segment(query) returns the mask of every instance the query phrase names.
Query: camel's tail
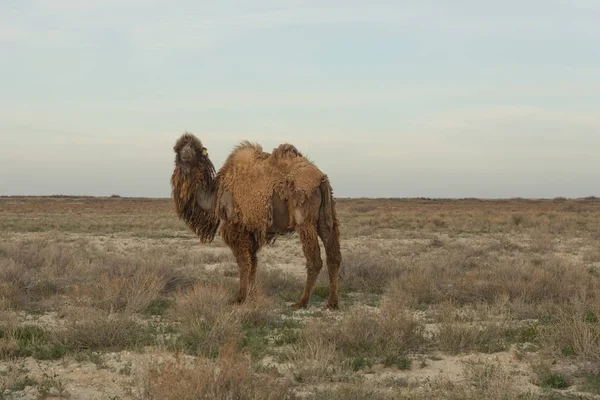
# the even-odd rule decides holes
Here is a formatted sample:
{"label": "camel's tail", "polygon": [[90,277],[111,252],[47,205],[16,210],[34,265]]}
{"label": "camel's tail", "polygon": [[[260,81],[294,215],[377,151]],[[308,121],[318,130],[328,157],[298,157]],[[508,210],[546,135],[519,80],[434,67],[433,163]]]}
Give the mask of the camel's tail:
{"label": "camel's tail", "polygon": [[327,265],[330,272],[339,273],[340,266],[342,261],[341,257],[339,223],[336,212],[335,205],[335,201],[333,197],[333,191],[326,176],[320,185],[321,197],[321,203],[318,224],[319,235],[324,243],[327,259]]}

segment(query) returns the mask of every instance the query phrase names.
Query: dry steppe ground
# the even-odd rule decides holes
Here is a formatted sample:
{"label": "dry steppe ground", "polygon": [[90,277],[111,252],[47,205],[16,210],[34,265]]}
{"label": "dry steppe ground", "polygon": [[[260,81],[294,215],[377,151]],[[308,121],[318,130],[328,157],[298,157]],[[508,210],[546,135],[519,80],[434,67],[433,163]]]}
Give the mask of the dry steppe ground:
{"label": "dry steppe ground", "polygon": [[260,291],[249,303],[239,306],[231,304],[237,285],[237,266],[221,239],[203,246],[177,218],[169,199],[57,197],[0,197],[0,399],[68,398],[77,399],[383,399],[600,399],[600,199],[507,200],[339,199],[337,208],[342,228],[343,272],[341,280],[342,309],[337,313],[322,309],[328,290],[324,269],[308,310],[292,312],[289,305],[299,297],[304,279],[304,261],[297,236],[282,237],[259,254]]}

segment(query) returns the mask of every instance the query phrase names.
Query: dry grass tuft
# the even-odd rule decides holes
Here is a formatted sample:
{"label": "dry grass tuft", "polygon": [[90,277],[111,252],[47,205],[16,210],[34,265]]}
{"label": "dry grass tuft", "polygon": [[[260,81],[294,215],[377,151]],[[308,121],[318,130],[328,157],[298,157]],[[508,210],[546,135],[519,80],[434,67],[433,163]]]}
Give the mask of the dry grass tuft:
{"label": "dry grass tuft", "polygon": [[72,273],[70,266],[75,265],[77,260],[76,251],[72,246],[54,244],[49,242],[29,241],[15,243],[0,243],[0,282],[2,282],[2,297],[13,307],[21,307],[47,298],[53,295],[65,293],[71,285],[82,281],[82,275]]}
{"label": "dry grass tuft", "polygon": [[587,251],[583,254],[583,261],[589,263],[596,263],[600,262],[600,248],[598,249],[591,249]]}
{"label": "dry grass tuft", "polygon": [[[512,343],[520,339],[518,327],[502,307],[490,307],[484,303],[471,310],[460,308],[449,302],[440,305],[437,311],[438,325],[438,330],[435,336],[435,341],[441,350],[454,354],[475,351],[486,353],[492,353],[507,350]],[[470,316],[468,311],[472,311]]]}
{"label": "dry grass tuft", "polygon": [[324,390],[317,390],[314,397],[315,400],[362,400],[366,399],[375,400],[385,400],[404,399],[398,394],[387,390],[383,390],[376,388],[369,387],[363,384],[344,383],[332,388],[328,388]]}
{"label": "dry grass tuft", "polygon": [[498,297],[508,296],[509,300],[517,300],[531,304],[545,302],[565,303],[586,294],[597,293],[600,288],[600,281],[591,279],[587,269],[573,266],[569,262],[552,255],[516,255],[511,259],[500,258],[496,259],[482,255],[470,255],[471,251],[458,248],[438,254],[425,254],[417,259],[405,269],[403,274],[387,286],[387,293],[403,293],[417,303],[434,304],[450,300],[455,301],[457,305],[481,302],[494,303]]}
{"label": "dry grass tuft", "polygon": [[69,322],[64,329],[56,333],[58,341],[71,350],[111,350],[115,351],[134,348],[153,343],[152,339],[142,324],[131,316],[126,314],[105,312],[100,310],[83,309],[73,311],[68,317]]}
{"label": "dry grass tuft", "polygon": [[542,343],[555,351],[555,353],[570,356],[574,356],[583,361],[591,362],[600,369],[600,298],[592,302],[574,304],[570,307],[566,307],[555,309],[553,314],[554,324],[544,326],[542,332]]}
{"label": "dry grass tuft", "polygon": [[314,383],[335,381],[343,372],[342,359],[336,350],[335,344],[328,341],[316,333],[311,332],[307,334],[305,333],[300,341],[292,346],[292,348],[286,354],[286,358],[290,363],[289,368],[293,374],[295,380],[300,383]]}
{"label": "dry grass tuft", "polygon": [[90,290],[89,294],[95,306],[112,312],[119,311],[123,311],[127,313],[137,313],[146,309],[150,303],[158,297],[164,289],[166,284],[164,275],[163,277],[155,270],[146,266],[142,266],[132,271],[130,276],[111,276],[111,274],[104,274]]}
{"label": "dry grass tuft", "polygon": [[149,366],[145,374],[138,384],[141,399],[179,400],[212,399],[234,399],[238,400],[251,399],[269,400],[282,399],[294,399],[295,397],[288,384],[266,374],[260,374],[254,371],[245,354],[239,353],[235,342],[229,342],[219,349],[217,359],[213,361],[206,358],[196,358],[191,364],[176,356],[174,360],[167,360],[162,363]]}
{"label": "dry grass tuft", "polygon": [[102,250],[94,246],[85,246],[81,243],[54,243],[48,240],[36,241],[24,241],[0,244],[0,300],[14,308],[27,308],[53,298],[58,295],[67,295],[81,305],[97,307],[110,311],[140,312],[162,293],[189,284],[190,278],[182,275],[181,271],[173,268],[172,263],[159,249],[151,250],[143,254],[122,255]]}
{"label": "dry grass tuft", "polygon": [[196,355],[215,356],[220,348],[229,340],[239,341],[242,336],[242,332],[239,315],[232,309],[232,288],[222,284],[217,285],[203,284],[199,284],[181,293],[177,297],[175,306],[172,312],[173,317],[181,322],[181,343],[186,350]]}
{"label": "dry grass tuft", "polygon": [[192,288],[179,294],[172,315],[181,322],[181,333],[180,342],[186,350],[196,355],[215,356],[218,349],[231,340],[240,341],[243,336],[243,327],[265,325],[274,317],[274,305],[270,298],[263,295],[259,292],[250,297],[246,303],[239,305],[233,303],[232,296],[235,292],[232,286],[222,283],[198,284]]}
{"label": "dry grass tuft", "polygon": [[522,214],[513,214],[511,217],[511,219],[512,223],[516,226],[518,226],[522,225],[525,221],[525,216]]}
{"label": "dry grass tuft", "polygon": [[59,341],[55,333],[37,326],[29,325],[16,324],[9,321],[2,321],[0,328],[0,359],[9,359],[21,357],[32,357],[43,360],[53,360],[61,357],[65,354],[67,350]]}
{"label": "dry grass tuft", "polygon": [[439,378],[429,381],[417,388],[411,387],[404,389],[400,388],[367,386],[363,382],[342,384],[323,390],[318,390],[314,398],[320,400],[366,399],[387,400],[395,399],[412,400],[483,400],[541,400],[547,398],[528,392],[523,392],[515,383],[514,377],[500,365],[475,362],[466,362],[464,366],[464,380],[454,381]]}
{"label": "dry grass tuft", "polygon": [[[340,371],[330,367],[331,363],[339,357],[350,359],[361,357],[373,363],[384,363],[394,364],[409,352],[417,350],[423,341],[422,331],[423,327],[413,317],[410,310],[400,307],[396,308],[390,303],[385,303],[379,312],[359,307],[354,308],[340,321],[310,322],[303,331],[300,343],[295,350],[295,355],[291,358],[301,365],[305,372],[307,368],[312,371],[313,379],[321,379]],[[308,353],[302,355],[302,349],[310,349]]]}
{"label": "dry grass tuft", "polygon": [[555,397],[545,397],[526,391],[525,392],[516,385],[514,377],[501,365],[476,362],[468,362],[464,364],[464,381],[451,381],[444,379],[437,379],[431,382],[431,388],[420,391],[412,390],[397,398],[409,400],[426,400],[430,399],[449,400],[537,400],[550,399]]}
{"label": "dry grass tuft", "polygon": [[554,238],[552,234],[539,230],[532,232],[532,237],[530,249],[535,253],[546,254],[551,253],[554,249]]}
{"label": "dry grass tuft", "polygon": [[2,359],[14,356],[18,352],[19,348],[19,344],[17,340],[9,334],[3,332],[0,338],[0,359]]}
{"label": "dry grass tuft", "polygon": [[279,269],[267,269],[258,272],[257,280],[260,287],[267,295],[277,297],[285,301],[296,301],[303,289],[303,282],[296,277]]}
{"label": "dry grass tuft", "polygon": [[520,392],[514,385],[514,378],[501,366],[497,364],[475,363],[467,363],[464,370],[466,380],[472,387],[463,389],[467,393],[467,398],[476,399],[502,400],[511,399],[526,399],[528,395]]}
{"label": "dry grass tuft", "polygon": [[240,321],[245,327],[260,326],[268,325],[276,316],[276,305],[272,298],[267,296],[258,288],[244,303],[234,308],[234,310],[239,317]]}
{"label": "dry grass tuft", "polygon": [[382,292],[386,284],[401,274],[400,266],[397,261],[390,257],[366,249],[361,251],[355,250],[346,251],[343,255],[343,273],[340,283],[352,290],[372,292]]}
{"label": "dry grass tuft", "polygon": [[25,367],[14,361],[10,361],[5,366],[0,374],[0,398],[13,398],[13,392],[21,390],[28,386],[33,386],[38,384],[38,382],[34,380],[29,376],[28,371]]}

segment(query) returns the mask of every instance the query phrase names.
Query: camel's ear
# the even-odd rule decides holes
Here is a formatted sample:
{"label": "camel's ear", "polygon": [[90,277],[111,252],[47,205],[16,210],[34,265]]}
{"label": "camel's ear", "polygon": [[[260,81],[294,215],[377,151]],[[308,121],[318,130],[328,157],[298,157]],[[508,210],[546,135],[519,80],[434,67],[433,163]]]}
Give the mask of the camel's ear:
{"label": "camel's ear", "polygon": [[201,150],[197,150],[197,156],[199,160],[201,156],[206,157],[207,157],[207,149],[203,147],[202,148]]}

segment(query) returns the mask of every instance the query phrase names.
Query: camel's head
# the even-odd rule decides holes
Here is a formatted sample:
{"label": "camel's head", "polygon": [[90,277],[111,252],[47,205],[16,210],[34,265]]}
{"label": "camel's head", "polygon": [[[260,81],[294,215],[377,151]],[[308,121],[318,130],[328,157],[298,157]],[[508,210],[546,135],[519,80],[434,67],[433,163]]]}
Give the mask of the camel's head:
{"label": "camel's head", "polygon": [[202,144],[200,140],[190,133],[186,132],[178,139],[174,147],[174,150],[176,154],[175,163],[178,166],[182,166],[186,171],[190,171],[192,168],[197,167],[209,162],[206,148]]}
{"label": "camel's head", "polygon": [[[216,190],[217,185],[215,168],[208,157],[206,150],[199,139],[186,131],[177,141],[173,149],[176,153],[175,162],[175,168],[171,177],[172,197],[174,201],[176,211],[180,218],[184,219],[189,227],[199,236],[202,242],[209,242],[213,240],[219,225],[219,220],[214,212],[209,208],[213,206],[212,196],[216,195]],[[208,204],[208,208],[203,205]]]}

